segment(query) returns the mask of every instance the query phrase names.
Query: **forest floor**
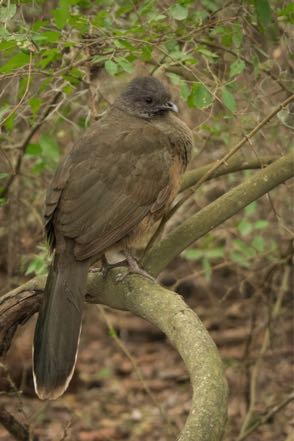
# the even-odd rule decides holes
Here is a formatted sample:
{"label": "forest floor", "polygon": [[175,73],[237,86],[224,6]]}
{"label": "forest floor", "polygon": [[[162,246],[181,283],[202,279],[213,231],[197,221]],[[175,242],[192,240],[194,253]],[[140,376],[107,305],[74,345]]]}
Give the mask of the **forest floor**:
{"label": "forest floor", "polygon": [[[2,368],[0,379],[0,403],[19,421],[30,426],[31,432],[39,437],[39,441],[112,441],[116,440],[143,441],[174,441],[189,413],[191,393],[187,372],[179,356],[161,332],[143,320],[128,313],[103,308],[105,313],[115,329],[122,344],[131,355],[127,356],[110,333],[100,307],[91,305],[86,310],[76,371],[68,391],[59,400],[48,402],[39,401],[34,394],[31,372],[31,344],[35,320],[31,320],[20,328],[4,362],[18,392],[9,385],[9,379]],[[200,272],[198,277],[186,278],[189,268],[185,261],[178,259],[162,277],[162,282],[171,287],[179,279],[177,290],[203,321],[217,345],[223,359],[230,392],[229,403],[229,416],[225,441],[283,441],[292,439],[294,424],[294,402],[283,405],[293,386],[293,326],[290,296],[286,295],[272,329],[268,327],[265,301],[259,298],[248,286],[240,290],[238,276],[227,267],[214,271],[211,280],[207,281]],[[245,437],[239,436],[241,426],[250,408],[250,401],[253,408],[251,423],[257,423],[258,427]],[[0,441],[10,441],[14,438],[0,425]],[[143,382],[138,376],[138,369],[143,377]]]}

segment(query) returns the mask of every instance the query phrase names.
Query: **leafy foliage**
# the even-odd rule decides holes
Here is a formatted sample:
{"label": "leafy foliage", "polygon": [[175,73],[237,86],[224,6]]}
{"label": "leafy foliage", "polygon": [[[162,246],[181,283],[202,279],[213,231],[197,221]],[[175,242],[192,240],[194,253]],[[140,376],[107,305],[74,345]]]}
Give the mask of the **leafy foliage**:
{"label": "leafy foliage", "polygon": [[[235,137],[232,130],[237,121],[243,127],[253,124],[244,108],[250,100],[255,108],[259,98],[250,94],[258,81],[274,77],[267,74],[277,63],[272,55],[264,56],[264,38],[276,45],[283,37],[282,23],[293,22],[293,3],[285,5],[281,1],[255,0],[226,5],[219,0],[203,0],[197,3],[191,0],[171,1],[166,4],[153,0],[111,2],[107,0],[92,2],[85,0],[64,0],[30,3],[24,0],[0,6],[0,49],[1,53],[0,80],[3,90],[0,107],[1,144],[10,146],[5,154],[1,171],[0,191],[5,191],[11,169],[18,161],[26,172],[23,180],[25,189],[35,189],[35,183],[46,181],[60,159],[64,145],[73,141],[79,128],[89,124],[89,120],[105,109],[104,94],[100,96],[97,105],[91,84],[102,73],[112,82],[140,72],[158,73],[164,71],[174,89],[196,120],[203,114],[202,122],[197,125],[197,134],[211,143],[220,142],[227,148]],[[211,264],[224,258],[248,268],[258,253],[266,253],[270,247],[261,234],[268,228],[267,220],[253,218],[245,211],[245,215],[235,227],[241,237],[234,239],[230,250],[212,237],[201,242],[197,249],[186,250],[186,259],[200,261],[207,276],[211,275]],[[43,271],[42,257],[33,259],[27,273]],[[21,147],[24,132],[33,134],[28,142]],[[243,85],[247,81],[254,85],[249,91]],[[195,155],[199,152],[196,142]],[[5,203],[5,194],[0,203]]]}

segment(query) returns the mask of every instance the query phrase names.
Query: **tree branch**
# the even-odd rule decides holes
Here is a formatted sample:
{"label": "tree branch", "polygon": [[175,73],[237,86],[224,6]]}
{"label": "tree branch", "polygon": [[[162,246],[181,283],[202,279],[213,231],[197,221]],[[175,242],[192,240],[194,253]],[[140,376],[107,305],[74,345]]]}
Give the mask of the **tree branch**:
{"label": "tree branch", "polygon": [[[127,270],[123,268],[111,270],[105,279],[99,274],[90,274],[88,279],[87,292],[87,301],[91,303],[100,303],[118,309],[127,310],[145,319],[159,328],[165,333],[181,355],[190,375],[193,392],[191,410],[183,430],[177,441],[221,441],[226,421],[227,405],[227,387],[222,365],[216,346],[198,317],[185,303],[180,296],[162,287],[146,278],[136,275],[128,275],[122,282],[117,282],[118,276]],[[27,310],[26,301],[31,305],[35,298],[34,306],[32,313],[38,308],[40,295],[45,285],[45,277],[41,276],[32,280],[1,298],[0,305],[1,328],[6,327],[3,318],[3,310],[7,316],[19,302]]]}
{"label": "tree branch", "polygon": [[143,259],[143,265],[146,270],[152,274],[157,275],[180,253],[194,242],[217,226],[224,222],[250,203],[257,199],[294,175],[294,152],[290,152],[265,168],[259,171],[254,175],[213,202],[185,221],[178,227],[172,231],[169,235],[153,246],[146,254]]}
{"label": "tree branch", "polygon": [[182,183],[180,191],[184,191],[193,186],[204,176],[206,175],[209,170],[214,169],[214,172],[208,176],[207,180],[208,180],[235,172],[244,170],[257,169],[262,168],[271,163],[278,158],[275,156],[260,156],[262,157],[247,159],[247,160],[243,157],[233,157],[216,169],[215,168],[219,161],[202,166],[189,171],[185,173]]}
{"label": "tree branch", "polygon": [[27,426],[22,424],[12,415],[1,405],[0,408],[0,422],[5,428],[16,440],[21,441],[37,441],[40,439],[36,436],[31,436],[31,435]]}

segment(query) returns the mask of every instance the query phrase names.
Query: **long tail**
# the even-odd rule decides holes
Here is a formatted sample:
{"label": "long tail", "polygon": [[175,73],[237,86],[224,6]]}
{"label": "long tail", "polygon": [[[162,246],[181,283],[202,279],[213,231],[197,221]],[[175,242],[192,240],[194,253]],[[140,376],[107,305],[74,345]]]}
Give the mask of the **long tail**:
{"label": "long tail", "polygon": [[35,330],[33,353],[33,374],[36,393],[42,399],[55,399],[64,393],[72,377],[76,361],[81,327],[83,305],[89,261],[80,262],[75,259],[72,250],[68,248],[62,255],[56,255],[50,269],[45,288],[43,302],[39,314]]}

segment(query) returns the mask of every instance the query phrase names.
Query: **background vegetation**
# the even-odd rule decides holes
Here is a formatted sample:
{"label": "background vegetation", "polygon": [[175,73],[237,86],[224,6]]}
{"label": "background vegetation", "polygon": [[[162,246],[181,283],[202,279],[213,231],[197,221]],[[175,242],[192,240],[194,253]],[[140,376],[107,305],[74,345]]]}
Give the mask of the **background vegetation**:
{"label": "background vegetation", "polygon": [[[233,151],[237,172],[208,180],[190,196],[166,225],[169,230],[254,173],[250,168],[259,168],[285,154],[293,140],[294,112],[290,98],[293,91],[293,34],[294,4],[277,0],[227,1],[119,1],[55,0],[3,2],[0,6],[0,122],[1,130],[0,168],[1,218],[0,237],[0,285],[3,293],[35,275],[47,273],[48,257],[42,226],[42,209],[46,187],[61,156],[69,150],[81,131],[101,116],[123,85],[135,75],[154,74],[168,85],[180,109],[181,116],[193,130],[195,142],[191,169],[224,158]],[[293,331],[291,326],[290,267],[292,253],[291,186],[289,181],[262,199],[249,205],[240,213],[184,251],[162,274],[161,282],[183,294],[189,305],[197,311],[214,338],[222,354],[231,392],[226,440],[291,440],[291,381],[294,377],[289,364]],[[138,380],[130,359],[120,352],[112,335],[93,307],[88,312],[76,379],[69,394],[57,402],[42,407],[33,396],[30,369],[31,320],[21,331],[9,353],[1,374],[2,400],[10,410],[44,439],[115,440],[174,440],[174,435],[166,435],[165,420]],[[126,313],[107,312],[109,319],[141,368],[146,383],[178,428],[182,426],[189,409],[189,384],[182,364],[169,345],[154,328]],[[0,428],[0,439],[11,439],[5,430]],[[275,113],[268,123],[258,126],[271,112]],[[289,105],[278,108],[288,98]],[[247,160],[255,166],[243,167]],[[256,128],[255,137],[247,135]]]}

